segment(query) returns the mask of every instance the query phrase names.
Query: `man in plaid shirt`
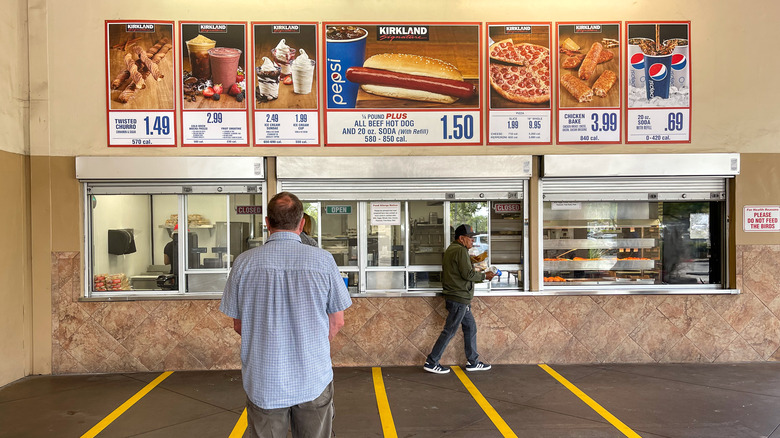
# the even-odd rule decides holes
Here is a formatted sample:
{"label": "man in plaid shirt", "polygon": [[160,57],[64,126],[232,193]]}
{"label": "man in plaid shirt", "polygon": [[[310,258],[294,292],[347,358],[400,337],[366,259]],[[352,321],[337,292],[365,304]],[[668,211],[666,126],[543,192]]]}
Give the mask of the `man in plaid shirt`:
{"label": "man in plaid shirt", "polygon": [[219,309],[234,320],[234,327],[241,336],[241,353],[243,384],[247,397],[248,437],[286,437],[289,427],[294,437],[330,437],[332,428],[333,408],[333,376],[329,342],[344,324],[344,310],[351,305],[351,299],[332,255],[324,250],[303,244],[299,236],[304,224],[302,202],[290,192],[282,192],[273,197],[268,204],[266,222],[270,235],[266,244],[240,254],[232,267]]}

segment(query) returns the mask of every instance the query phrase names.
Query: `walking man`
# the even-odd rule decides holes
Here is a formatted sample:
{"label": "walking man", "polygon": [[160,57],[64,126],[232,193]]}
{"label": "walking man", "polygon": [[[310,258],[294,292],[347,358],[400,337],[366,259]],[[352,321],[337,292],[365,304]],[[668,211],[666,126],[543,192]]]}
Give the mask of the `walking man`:
{"label": "walking man", "polygon": [[440,366],[439,362],[448,344],[457,331],[458,325],[462,327],[465,351],[467,362],[465,369],[469,371],[487,371],[492,366],[478,360],[479,355],[476,346],[477,327],[470,306],[474,293],[474,283],[493,279],[494,273],[489,271],[485,273],[475,271],[471,262],[468,251],[473,245],[473,238],[476,234],[470,225],[462,224],[455,229],[455,239],[444,252],[442,264],[442,274],[443,292],[446,308],[449,312],[443,329],[424,365],[424,370],[432,373],[441,374],[449,373],[451,369]]}
{"label": "walking man", "polygon": [[289,427],[293,437],[331,437],[333,412],[333,374],[330,356],[330,341],[344,324],[344,310],[351,305],[351,300],[332,255],[324,250],[303,244],[299,236],[304,224],[302,202],[290,192],[281,192],[268,202],[266,222],[270,236],[264,245],[242,253],[235,261],[225,287],[220,310],[234,320],[234,328],[241,336],[241,354],[243,385],[247,396],[247,437],[286,437]]}

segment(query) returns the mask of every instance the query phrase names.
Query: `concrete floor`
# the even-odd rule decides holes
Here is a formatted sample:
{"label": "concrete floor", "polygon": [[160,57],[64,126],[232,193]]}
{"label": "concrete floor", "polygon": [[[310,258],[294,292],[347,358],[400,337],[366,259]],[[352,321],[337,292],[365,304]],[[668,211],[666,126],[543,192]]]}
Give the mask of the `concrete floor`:
{"label": "concrete floor", "polygon": [[[394,429],[399,437],[620,437],[625,436],[707,438],[767,437],[780,438],[780,363],[722,365],[551,365],[553,369],[600,406],[619,423],[612,423],[539,366],[496,366],[486,372],[464,374],[509,430],[503,434],[490,417],[455,372],[438,376],[423,371],[421,367],[381,368]],[[0,437],[80,437],[157,377],[160,373],[29,377],[0,388]],[[106,437],[228,437],[235,428],[245,402],[239,371],[174,372],[96,435]],[[371,368],[339,368],[335,370],[336,404],[335,433],[340,438],[384,437]]]}

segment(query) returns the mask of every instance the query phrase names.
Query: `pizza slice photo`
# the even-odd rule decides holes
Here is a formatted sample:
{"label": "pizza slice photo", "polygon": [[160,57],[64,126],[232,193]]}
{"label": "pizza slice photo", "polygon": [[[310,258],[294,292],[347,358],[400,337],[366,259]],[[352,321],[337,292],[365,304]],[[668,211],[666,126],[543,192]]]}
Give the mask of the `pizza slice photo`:
{"label": "pizza slice photo", "polygon": [[547,103],[551,100],[550,75],[550,53],[549,48],[539,45],[525,42],[516,44],[510,37],[493,43],[489,47],[489,80],[491,87],[499,96],[511,102],[522,104],[542,104]]}

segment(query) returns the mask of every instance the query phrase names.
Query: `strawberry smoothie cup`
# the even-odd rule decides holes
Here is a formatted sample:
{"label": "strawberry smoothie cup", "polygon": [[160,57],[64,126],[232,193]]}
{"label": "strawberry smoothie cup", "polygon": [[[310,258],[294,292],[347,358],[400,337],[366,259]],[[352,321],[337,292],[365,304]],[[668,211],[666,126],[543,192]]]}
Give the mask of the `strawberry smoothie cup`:
{"label": "strawberry smoothie cup", "polygon": [[236,82],[236,78],[239,61],[242,53],[241,49],[218,47],[209,50],[208,52],[210,59],[212,82],[215,84],[221,84],[224,90],[229,90],[232,85]]}

